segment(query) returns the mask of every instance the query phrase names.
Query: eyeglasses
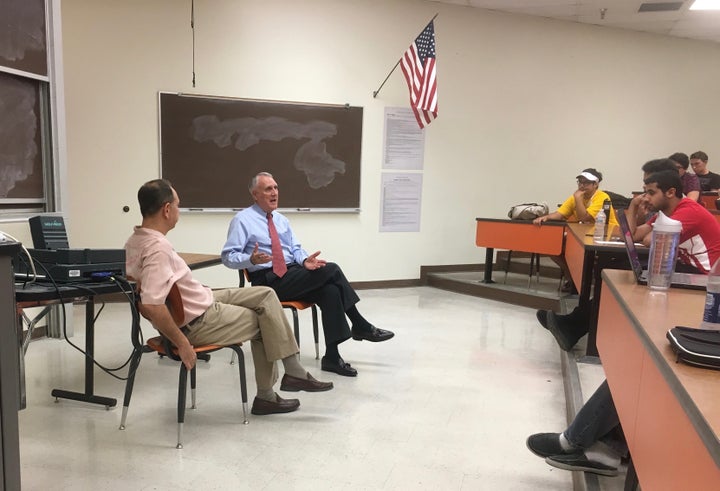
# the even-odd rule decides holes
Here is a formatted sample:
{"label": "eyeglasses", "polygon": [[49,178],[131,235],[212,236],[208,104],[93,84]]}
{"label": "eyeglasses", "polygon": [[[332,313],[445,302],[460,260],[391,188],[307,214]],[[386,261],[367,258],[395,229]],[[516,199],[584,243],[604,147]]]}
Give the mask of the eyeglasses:
{"label": "eyeglasses", "polygon": [[577,179],[577,184],[580,186],[584,186],[592,184],[594,184],[594,181],[583,180]]}

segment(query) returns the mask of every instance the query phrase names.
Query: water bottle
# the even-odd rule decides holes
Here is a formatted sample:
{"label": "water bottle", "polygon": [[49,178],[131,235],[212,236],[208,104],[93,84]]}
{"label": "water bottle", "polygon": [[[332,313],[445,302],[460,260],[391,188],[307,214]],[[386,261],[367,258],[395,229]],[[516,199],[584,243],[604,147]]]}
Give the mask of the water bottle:
{"label": "water bottle", "polygon": [[714,265],[711,270],[708,277],[707,292],[703,320],[700,327],[703,329],[709,329],[720,330],[720,259]]}
{"label": "water bottle", "polygon": [[595,225],[593,237],[594,242],[605,241],[605,230],[606,214],[602,208],[598,213],[595,218]]}
{"label": "water bottle", "polygon": [[670,219],[660,211],[653,225],[651,244],[649,253],[648,270],[648,285],[651,289],[658,290],[667,290],[670,286],[677,258],[677,251],[682,225],[679,221]]}

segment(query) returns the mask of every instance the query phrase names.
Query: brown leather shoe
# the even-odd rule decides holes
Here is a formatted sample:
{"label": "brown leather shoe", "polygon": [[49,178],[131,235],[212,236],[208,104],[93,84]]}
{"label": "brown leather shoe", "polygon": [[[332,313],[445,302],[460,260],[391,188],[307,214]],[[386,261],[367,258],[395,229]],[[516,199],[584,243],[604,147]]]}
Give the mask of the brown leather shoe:
{"label": "brown leather shoe", "polygon": [[276,394],[277,401],[275,402],[269,401],[255,397],[252,407],[251,413],[255,415],[263,415],[292,412],[298,409],[300,405],[299,399],[283,399]]}
{"label": "brown leather shoe", "polygon": [[296,392],[299,391],[316,392],[327,391],[333,389],[333,382],[322,382],[315,379],[311,374],[307,373],[306,379],[295,377],[286,373],[283,377],[281,383],[280,390]]}

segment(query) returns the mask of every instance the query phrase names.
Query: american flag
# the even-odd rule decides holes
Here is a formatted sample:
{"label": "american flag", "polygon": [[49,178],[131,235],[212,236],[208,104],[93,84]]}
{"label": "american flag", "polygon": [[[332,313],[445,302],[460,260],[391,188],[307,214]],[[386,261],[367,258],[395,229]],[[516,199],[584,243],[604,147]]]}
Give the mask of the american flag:
{"label": "american flag", "polygon": [[409,88],[411,106],[420,127],[423,128],[437,117],[437,92],[435,38],[433,21],[431,21],[403,55],[401,67]]}

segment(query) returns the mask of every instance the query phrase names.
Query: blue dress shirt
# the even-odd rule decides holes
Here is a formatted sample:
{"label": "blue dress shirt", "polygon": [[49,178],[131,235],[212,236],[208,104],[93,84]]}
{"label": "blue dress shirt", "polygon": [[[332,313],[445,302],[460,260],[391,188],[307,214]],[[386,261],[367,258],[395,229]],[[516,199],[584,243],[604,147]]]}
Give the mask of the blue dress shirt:
{"label": "blue dress shirt", "polygon": [[[221,253],[222,261],[225,266],[234,269],[246,269],[250,272],[272,267],[272,260],[266,263],[253,265],[249,259],[257,242],[259,251],[272,255],[271,244],[266,213],[256,204],[250,207],[242,210],[236,214],[230,224],[226,242]],[[279,236],[286,264],[296,263],[302,265],[308,254],[301,246],[291,228],[288,219],[275,210],[272,214],[274,224]]]}

